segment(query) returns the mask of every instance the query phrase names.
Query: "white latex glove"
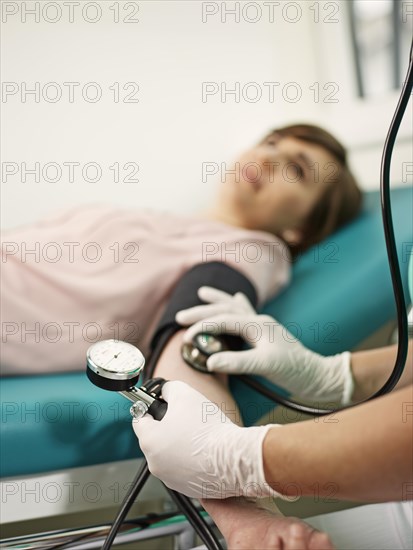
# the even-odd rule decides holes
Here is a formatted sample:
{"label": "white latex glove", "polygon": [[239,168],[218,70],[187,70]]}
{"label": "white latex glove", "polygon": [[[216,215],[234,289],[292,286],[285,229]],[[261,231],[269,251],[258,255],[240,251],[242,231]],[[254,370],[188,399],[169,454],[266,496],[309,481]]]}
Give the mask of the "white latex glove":
{"label": "white latex glove", "polygon": [[184,341],[189,342],[197,333],[221,334],[225,333],[239,335],[253,348],[248,350],[237,352],[222,352],[211,355],[207,361],[207,370],[232,374],[251,374],[260,375],[283,387],[296,396],[309,399],[314,402],[349,404],[354,388],[354,383],[350,365],[350,352],[344,352],[327,358],[307,349],[290,333],[270,316],[257,314],[244,294],[238,293],[233,296],[211,287],[201,287],[198,292],[199,297],[209,304],[194,307],[178,312],[176,319],[178,323],[185,326],[193,324],[184,335]]}
{"label": "white latex glove", "polygon": [[217,406],[187,384],[179,381],[165,383],[161,394],[168,403],[167,412],[161,421],[156,421],[148,414],[138,420],[133,420],[133,428],[148,462],[149,470],[170,488],[193,498],[210,498],[219,499],[237,496],[260,498],[271,496],[275,497],[282,496],[271,489],[264,476],[262,445],[265,436],[272,425],[245,428],[235,425]]}

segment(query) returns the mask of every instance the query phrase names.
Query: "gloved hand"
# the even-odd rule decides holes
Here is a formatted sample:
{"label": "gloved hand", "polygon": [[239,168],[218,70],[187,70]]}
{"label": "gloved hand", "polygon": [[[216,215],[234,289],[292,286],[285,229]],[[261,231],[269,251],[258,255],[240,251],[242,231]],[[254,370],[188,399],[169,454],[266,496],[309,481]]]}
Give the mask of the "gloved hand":
{"label": "gloved hand", "polygon": [[174,381],[165,384],[162,390],[162,396],[168,403],[167,412],[161,421],[156,421],[148,414],[137,420],[133,420],[133,428],[139,440],[139,444],[148,462],[149,470],[170,488],[193,498],[210,498],[219,499],[237,496],[243,496],[261,498],[269,496],[282,496],[273,491],[265,479],[262,449],[263,441],[268,431],[273,425],[244,428],[233,424],[220,408],[184,382]]}
{"label": "gloved hand", "polygon": [[349,404],[354,388],[354,383],[350,365],[351,354],[347,352],[327,357],[322,356],[307,349],[281,325],[268,315],[258,315],[245,296],[239,292],[233,296],[211,287],[201,287],[198,292],[199,297],[209,304],[194,307],[178,312],[175,320],[182,325],[192,325],[184,335],[184,341],[189,342],[197,333],[221,334],[225,333],[239,335],[253,348],[242,352],[222,352],[211,355],[207,361],[207,370],[232,374],[251,374],[260,375],[283,387],[298,397],[310,399],[314,402]]}

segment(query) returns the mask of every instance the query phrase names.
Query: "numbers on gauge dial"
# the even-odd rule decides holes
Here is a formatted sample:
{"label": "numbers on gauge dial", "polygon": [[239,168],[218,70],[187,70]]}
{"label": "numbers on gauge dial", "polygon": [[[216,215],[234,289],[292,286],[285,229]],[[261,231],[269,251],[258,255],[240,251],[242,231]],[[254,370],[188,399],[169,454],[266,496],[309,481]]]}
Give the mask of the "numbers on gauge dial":
{"label": "numbers on gauge dial", "polygon": [[117,373],[131,373],[141,371],[144,365],[144,358],[139,349],[129,343],[113,340],[106,340],[92,345],[89,355],[91,360],[95,366],[104,370]]}

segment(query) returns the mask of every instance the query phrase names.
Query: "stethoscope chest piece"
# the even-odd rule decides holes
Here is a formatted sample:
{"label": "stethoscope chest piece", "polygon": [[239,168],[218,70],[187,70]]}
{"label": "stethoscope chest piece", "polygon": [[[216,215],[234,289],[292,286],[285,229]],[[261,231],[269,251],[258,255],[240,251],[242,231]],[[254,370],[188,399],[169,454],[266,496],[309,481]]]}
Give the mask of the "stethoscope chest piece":
{"label": "stethoscope chest piece", "polygon": [[207,368],[207,360],[212,354],[223,351],[227,351],[229,348],[223,339],[210,334],[200,333],[196,335],[190,343],[184,343],[181,351],[184,361],[193,368],[204,373],[210,373]]}

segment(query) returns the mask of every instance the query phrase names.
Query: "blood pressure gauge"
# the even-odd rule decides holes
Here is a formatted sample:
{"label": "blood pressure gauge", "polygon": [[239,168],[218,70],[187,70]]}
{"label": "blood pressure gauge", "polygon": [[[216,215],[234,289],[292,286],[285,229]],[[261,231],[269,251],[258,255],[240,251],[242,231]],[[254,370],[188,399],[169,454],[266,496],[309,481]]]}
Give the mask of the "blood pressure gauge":
{"label": "blood pressure gauge", "polygon": [[128,389],[137,383],[145,363],[144,357],[138,348],[128,343],[112,339],[98,342],[90,347],[87,352],[87,373],[90,380],[96,385],[104,389],[115,391],[119,391]]}
{"label": "blood pressure gauge", "polygon": [[117,391],[133,403],[130,413],[136,418],[142,417],[147,412],[152,415],[155,419],[160,420],[165,414],[168,404],[152,392],[148,392],[144,386],[139,388],[135,387],[145,364],[145,358],[138,348],[126,342],[110,339],[95,343],[88,349],[86,357],[87,361],[87,376],[92,383],[100,388],[111,391]]}

